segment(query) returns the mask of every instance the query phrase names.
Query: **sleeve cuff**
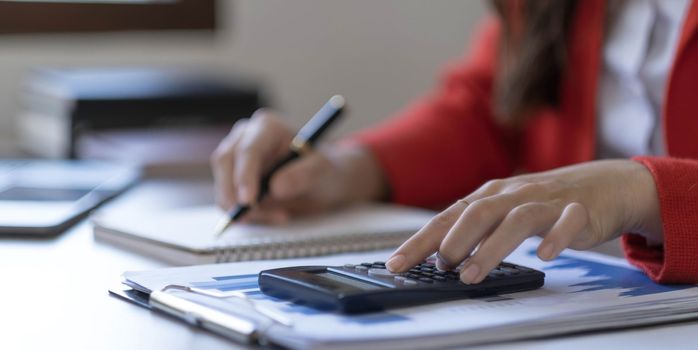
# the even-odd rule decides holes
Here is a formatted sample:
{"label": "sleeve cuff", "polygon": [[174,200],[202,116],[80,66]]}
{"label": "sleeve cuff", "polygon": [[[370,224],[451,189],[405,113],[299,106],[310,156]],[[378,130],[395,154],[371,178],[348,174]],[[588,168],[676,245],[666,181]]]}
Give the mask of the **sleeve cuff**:
{"label": "sleeve cuff", "polygon": [[622,238],[622,244],[627,258],[631,263],[644,271],[655,281],[663,283],[698,283],[698,161],[664,157],[636,157],[632,159],[647,167],[653,175],[658,192],[664,239],[663,245],[659,246],[649,244],[645,238],[637,234],[625,234]]}

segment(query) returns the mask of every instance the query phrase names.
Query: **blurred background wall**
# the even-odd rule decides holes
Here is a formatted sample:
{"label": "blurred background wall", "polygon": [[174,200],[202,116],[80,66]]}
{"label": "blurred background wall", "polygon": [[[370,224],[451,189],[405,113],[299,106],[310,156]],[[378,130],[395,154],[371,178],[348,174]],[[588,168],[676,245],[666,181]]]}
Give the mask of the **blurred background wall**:
{"label": "blurred background wall", "polygon": [[185,32],[155,33],[9,35],[0,37],[0,154],[12,154],[14,141],[14,126],[18,112],[17,90],[28,69],[35,66],[126,65],[152,64],[159,65],[197,65],[212,66],[260,78],[270,92],[274,104],[287,115],[291,124],[296,125],[307,119],[331,93],[345,94],[350,102],[351,114],[336,133],[344,134],[387,117],[411,99],[427,91],[433,85],[442,65],[462,54],[476,25],[486,11],[483,1],[442,0],[436,1],[408,0],[221,0],[218,12],[220,28],[215,35]]}

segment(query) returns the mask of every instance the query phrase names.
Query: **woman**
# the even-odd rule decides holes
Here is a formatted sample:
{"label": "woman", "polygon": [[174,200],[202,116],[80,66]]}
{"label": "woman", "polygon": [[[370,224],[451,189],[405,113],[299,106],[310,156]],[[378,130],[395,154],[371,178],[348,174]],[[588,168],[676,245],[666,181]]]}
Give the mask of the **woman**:
{"label": "woman", "polygon": [[[483,24],[468,56],[450,67],[437,91],[417,101],[388,122],[324,149],[287,166],[272,179],[271,196],[250,215],[250,219],[278,221],[305,211],[317,211],[357,201],[388,199],[399,203],[445,209],[395,251],[387,263],[390,270],[401,273],[433,253],[438,252],[440,268],[449,268],[465,261],[460,275],[464,283],[477,283],[528,236],[544,236],[536,252],[542,260],[554,259],[564,248],[586,249],[621,235],[627,258],[658,282],[698,283],[698,160],[698,108],[693,87],[698,80],[698,0],[584,1],[564,0],[493,1],[497,14]],[[270,111],[259,111],[250,119],[237,124],[212,157],[220,206],[228,208],[237,203],[251,203],[256,196],[261,171],[284,152],[293,133]]]}

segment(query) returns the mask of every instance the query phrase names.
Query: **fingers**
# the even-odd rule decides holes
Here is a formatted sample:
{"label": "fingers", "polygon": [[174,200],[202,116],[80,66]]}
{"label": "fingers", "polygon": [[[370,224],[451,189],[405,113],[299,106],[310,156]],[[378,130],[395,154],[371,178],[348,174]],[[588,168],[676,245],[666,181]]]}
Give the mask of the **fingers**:
{"label": "fingers", "polygon": [[263,170],[286,150],[290,141],[292,134],[288,127],[277,117],[265,110],[258,110],[250,119],[238,121],[214,152],[211,157],[217,201],[223,209],[228,210],[235,204],[252,204],[259,195],[259,183]]}
{"label": "fingers", "polygon": [[214,186],[216,197],[216,201],[221,208],[228,211],[234,204],[236,199],[236,193],[233,175],[233,167],[235,152],[235,148],[245,128],[247,121],[245,118],[235,123],[231,131],[221,142],[211,156],[211,163],[214,180]]}
{"label": "fingers", "polygon": [[484,241],[476,252],[466,261],[461,271],[461,280],[465,283],[480,283],[492,269],[496,267],[499,263],[527,238],[542,232],[547,232],[559,216],[560,210],[554,205],[546,203],[538,203],[532,202],[518,206],[509,212],[502,222],[488,238]]}
{"label": "fingers", "polygon": [[[496,193],[504,188],[505,182],[501,180],[490,180],[476,191],[464,199],[458,201],[442,212],[436,215],[434,218],[396,250],[388,260],[386,266],[391,272],[402,272],[421,262],[427,257],[437,251],[443,239],[461,215],[463,211],[471,203]],[[448,269],[453,263],[450,261],[444,261],[449,258],[438,255],[436,256],[440,258],[437,262],[437,266],[441,269]]]}
{"label": "fingers", "polygon": [[[394,272],[403,272],[422,261],[437,250],[437,266],[441,269],[450,269],[465,260],[461,273],[461,280],[466,283],[478,283],[507,256],[527,238],[537,234],[546,237],[539,248],[539,255],[545,259],[552,259],[571,244],[577,244],[578,237],[594,236],[587,233],[589,224],[587,210],[580,203],[572,203],[563,207],[560,200],[555,197],[549,197],[546,192],[550,193],[549,183],[507,184],[495,181],[487,184],[463,200],[457,202],[443,212],[434,217],[430,222],[395,251],[387,263],[388,269]],[[479,244],[477,251],[471,254]]]}
{"label": "fingers", "polygon": [[445,210],[435,216],[423,227],[398,248],[387,261],[386,266],[391,272],[403,272],[415,265],[421,262],[436,251],[444,237],[468,204],[464,199],[455,203]]}
{"label": "fingers", "polygon": [[[528,191],[523,190],[510,193],[498,194],[471,202],[460,217],[450,229],[438,248],[441,259],[438,268],[450,269],[460,264],[473,251],[480,241],[487,237],[500,223],[512,209],[527,201],[530,195]],[[449,266],[444,266],[447,261]]]}
{"label": "fingers", "polygon": [[242,204],[251,204],[255,202],[259,194],[262,172],[265,167],[278,157],[283,145],[288,145],[291,137],[290,131],[277,119],[264,112],[259,112],[254,116],[245,132],[241,137],[235,152],[235,160],[233,176],[236,187],[237,201]]}
{"label": "fingers", "polygon": [[234,171],[234,182],[236,185],[236,195],[237,203],[244,205],[250,205],[254,203],[256,198],[257,198],[260,186],[259,181],[260,181],[262,168],[261,161],[257,155],[242,152],[237,155],[236,164]]}
{"label": "fingers", "polygon": [[[321,203],[309,203],[308,199],[318,201],[310,192],[317,197],[318,191],[316,187],[319,178],[327,178],[335,181],[332,175],[327,174],[333,170],[333,163],[322,152],[313,152],[284,166],[272,177],[270,185],[270,194],[264,202],[256,203],[259,198],[262,177],[277,159],[288,153],[293,134],[289,128],[277,117],[267,111],[259,110],[249,119],[239,121],[212,154],[211,161],[214,177],[217,203],[225,210],[229,210],[236,204],[248,205],[253,204],[254,209],[246,214],[248,222],[269,222],[274,223],[286,221],[298,203],[302,203],[304,208],[317,208]],[[336,186],[332,185],[330,189],[322,189],[322,194],[332,193]]]}
{"label": "fingers", "polygon": [[537,250],[537,255],[543,260],[551,260],[555,258],[574,241],[576,237],[588,237],[589,235],[579,234],[588,229],[589,225],[589,221],[588,212],[582,204],[574,202],[567,205],[564,209],[560,217],[547,234]]}

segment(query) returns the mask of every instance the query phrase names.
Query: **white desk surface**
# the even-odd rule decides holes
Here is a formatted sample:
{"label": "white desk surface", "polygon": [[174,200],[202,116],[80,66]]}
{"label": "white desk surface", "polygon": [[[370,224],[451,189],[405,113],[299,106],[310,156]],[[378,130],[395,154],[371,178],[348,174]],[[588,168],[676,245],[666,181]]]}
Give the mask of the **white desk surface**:
{"label": "white desk surface", "polygon": [[[67,349],[227,349],[243,347],[207,332],[190,327],[179,321],[146,310],[108,295],[107,289],[118,283],[120,274],[126,270],[141,270],[165,267],[164,263],[128,252],[93,240],[91,228],[87,222],[83,222],[58,237],[46,239],[35,239],[0,237],[0,269],[2,276],[0,295],[0,349],[35,349],[44,348]],[[500,349],[650,349],[682,349],[697,348],[698,322],[633,330],[496,345],[476,348],[481,350]],[[144,208],[180,206],[184,204],[207,203],[211,201],[211,188],[206,184],[187,184],[158,181],[140,185],[106,206],[101,210],[132,212]],[[615,250],[612,246],[605,249]]]}

